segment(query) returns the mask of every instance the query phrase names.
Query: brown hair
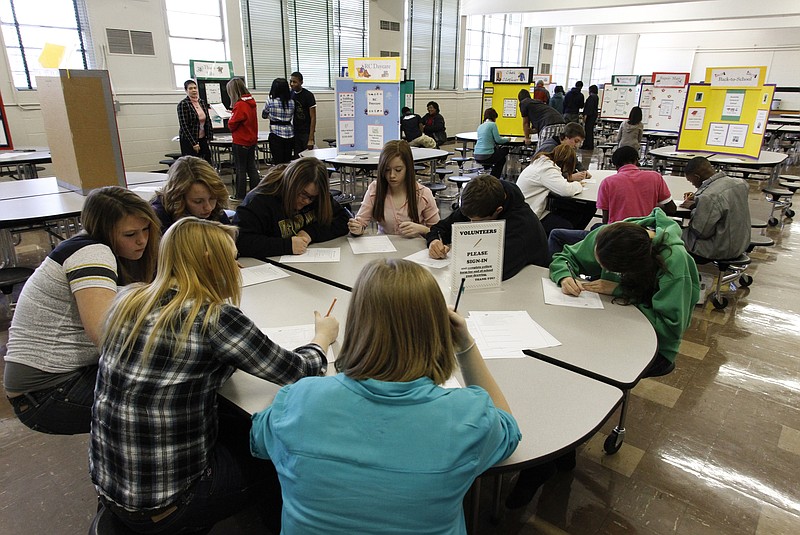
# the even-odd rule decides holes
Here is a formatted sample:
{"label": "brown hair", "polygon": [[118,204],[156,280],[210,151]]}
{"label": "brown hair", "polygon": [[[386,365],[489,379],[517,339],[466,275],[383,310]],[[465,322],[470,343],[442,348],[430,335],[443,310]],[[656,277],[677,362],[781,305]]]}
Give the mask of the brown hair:
{"label": "brown hair", "polygon": [[378,176],[376,186],[376,195],[373,212],[376,220],[382,223],[385,219],[385,199],[389,191],[387,175],[389,171],[391,161],[399,156],[405,167],[404,183],[407,197],[408,215],[415,224],[420,222],[418,210],[417,187],[412,151],[407,141],[403,140],[392,140],[385,144],[380,154],[378,166]]}
{"label": "brown hair", "polygon": [[575,149],[569,145],[561,144],[555,147],[552,151],[538,153],[534,158],[546,157],[555,163],[560,169],[563,175],[567,178],[574,173],[577,166],[577,157]]}
{"label": "brown hair", "polygon": [[490,216],[504,203],[505,197],[505,192],[499,179],[487,174],[483,174],[476,177],[469,181],[465,187],[462,196],[460,209],[463,215],[469,218],[485,217]]}
{"label": "brown hair", "polygon": [[[109,186],[90,191],[81,213],[81,222],[84,230],[90,237],[111,248],[117,260],[118,276],[118,283],[123,286],[135,282],[151,282],[155,274],[157,255],[160,237],[160,224],[150,204],[131,191],[117,186]],[[116,253],[115,228],[126,215],[146,219],[149,224],[149,235],[142,257],[138,260],[130,260],[119,257]]]}
{"label": "brown hair", "polygon": [[235,77],[230,80],[226,85],[226,90],[230,98],[232,105],[239,101],[243,95],[250,93],[246,86],[244,82],[241,78]]}
{"label": "brown hair", "polygon": [[391,259],[378,259],[363,267],[353,288],[346,321],[345,335],[340,354],[334,364],[337,370],[356,380],[373,379],[384,381],[403,382],[429,376],[436,384],[443,384],[452,374],[456,366],[449,315],[443,295],[431,273],[424,268],[410,261]]}
{"label": "brown hair", "polygon": [[193,156],[182,156],[170,168],[167,174],[167,181],[161,190],[157,191],[155,197],[159,199],[167,212],[174,220],[190,215],[187,211],[185,197],[193,184],[198,183],[206,186],[216,200],[216,205],[208,219],[219,220],[224,209],[228,207],[228,190],[213,167],[204,159]]}
{"label": "brown hair", "polygon": [[487,108],[484,112],[484,121],[489,120],[494,122],[498,118],[498,114],[496,110],[494,108],[490,107],[491,108]]}
{"label": "brown hair", "polygon": [[312,183],[316,184],[319,192],[317,199],[311,205],[314,211],[316,221],[324,225],[330,225],[332,221],[333,210],[328,181],[327,167],[323,162],[313,157],[305,157],[294,160],[290,163],[273,167],[261,181],[255,190],[260,194],[280,196],[284,212],[288,215],[296,214],[295,208],[297,199],[306,186]]}

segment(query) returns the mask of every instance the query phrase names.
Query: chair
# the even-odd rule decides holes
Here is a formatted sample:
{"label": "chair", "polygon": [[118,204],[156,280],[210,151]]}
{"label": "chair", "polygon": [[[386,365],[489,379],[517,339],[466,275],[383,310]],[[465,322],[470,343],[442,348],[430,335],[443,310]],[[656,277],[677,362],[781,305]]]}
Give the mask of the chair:
{"label": "chair", "polygon": [[13,298],[13,290],[15,285],[20,284],[24,284],[33,273],[34,269],[23,267],[10,267],[0,269],[0,291],[6,296],[12,316],[15,308],[15,304]]}
{"label": "chair", "polygon": [[109,510],[105,506],[100,505],[99,509],[92,522],[89,529],[88,535],[135,535],[136,532],[131,530]]}
{"label": "chair", "polygon": [[743,252],[740,256],[731,259],[717,260],[712,260],[713,265],[716,266],[719,272],[716,285],[715,290],[711,297],[712,303],[715,309],[722,310],[728,305],[728,299],[721,294],[722,283],[731,283],[731,290],[735,290],[735,283],[732,282],[738,278],[739,284],[743,287],[747,287],[751,285],[753,281],[751,276],[743,274],[747,267],[751,262],[750,256]]}
{"label": "chair", "polygon": [[762,190],[765,195],[766,200],[772,205],[768,221],[769,226],[777,226],[781,221],[773,215],[777,209],[780,214],[790,218],[794,216],[794,210],[791,211],[793,191],[782,188],[767,187]]}
{"label": "chair", "polygon": [[456,194],[457,201],[452,204],[452,209],[457,210],[460,206],[461,201],[461,197],[463,185],[470,181],[474,177],[467,175],[458,175],[456,176],[448,177],[448,181],[455,183],[457,187],[457,196]]}

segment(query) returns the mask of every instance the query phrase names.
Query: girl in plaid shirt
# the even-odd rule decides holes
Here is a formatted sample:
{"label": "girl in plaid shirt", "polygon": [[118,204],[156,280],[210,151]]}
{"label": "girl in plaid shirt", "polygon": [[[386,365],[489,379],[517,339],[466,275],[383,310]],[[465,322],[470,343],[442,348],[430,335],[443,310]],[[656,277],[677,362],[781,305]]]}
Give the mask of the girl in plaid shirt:
{"label": "girl in plaid shirt", "polygon": [[268,141],[273,164],[288,163],[292,159],[294,143],[294,128],[292,123],[295,110],[295,103],[292,99],[288,81],[284,78],[276,78],[272,84],[268,99],[262,111],[262,118],[270,120],[270,133]]}

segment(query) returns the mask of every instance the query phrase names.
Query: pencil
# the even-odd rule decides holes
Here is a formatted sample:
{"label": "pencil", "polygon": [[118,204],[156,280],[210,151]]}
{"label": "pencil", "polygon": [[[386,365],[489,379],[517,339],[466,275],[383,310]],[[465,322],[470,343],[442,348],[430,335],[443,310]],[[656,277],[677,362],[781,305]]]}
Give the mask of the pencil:
{"label": "pencil", "polygon": [[351,219],[355,219],[355,216],[352,211],[345,206],[342,206],[346,212],[347,212]]}
{"label": "pencil", "polygon": [[325,317],[329,317],[337,301],[337,298],[334,298],[327,312]]}
{"label": "pencil", "polygon": [[456,301],[454,307],[454,312],[456,312],[460,301],[460,299],[464,291],[465,287],[465,282],[466,278],[462,277],[459,290],[458,292]]}
{"label": "pencil", "polygon": [[567,260],[566,264],[569,271],[570,275],[576,282],[580,282],[580,279],[569,262]]}

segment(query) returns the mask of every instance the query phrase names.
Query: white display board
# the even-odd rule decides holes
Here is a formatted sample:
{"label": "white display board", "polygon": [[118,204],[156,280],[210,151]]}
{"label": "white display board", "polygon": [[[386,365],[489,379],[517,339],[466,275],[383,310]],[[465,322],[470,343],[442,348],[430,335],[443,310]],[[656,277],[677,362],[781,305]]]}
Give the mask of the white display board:
{"label": "white display board", "polygon": [[652,84],[642,84],[639,105],[642,109],[644,129],[667,132],[679,132],[682,117],[686,101],[687,87],[657,87]]}
{"label": "white display board", "polygon": [[631,108],[639,105],[639,86],[623,86],[610,84],[606,84],[603,91],[600,118],[611,118],[628,119]]}

